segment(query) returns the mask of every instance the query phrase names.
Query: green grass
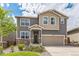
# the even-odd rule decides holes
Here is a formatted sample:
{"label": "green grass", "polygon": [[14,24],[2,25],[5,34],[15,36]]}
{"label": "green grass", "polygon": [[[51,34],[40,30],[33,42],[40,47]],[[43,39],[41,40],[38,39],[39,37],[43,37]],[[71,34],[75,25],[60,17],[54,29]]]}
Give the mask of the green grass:
{"label": "green grass", "polygon": [[13,53],[1,54],[1,56],[40,56],[40,53],[34,52],[13,52]]}

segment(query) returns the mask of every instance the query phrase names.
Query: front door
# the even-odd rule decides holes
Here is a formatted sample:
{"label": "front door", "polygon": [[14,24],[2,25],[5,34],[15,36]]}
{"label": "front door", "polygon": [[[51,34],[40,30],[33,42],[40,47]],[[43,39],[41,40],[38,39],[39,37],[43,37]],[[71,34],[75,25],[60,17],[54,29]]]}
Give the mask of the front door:
{"label": "front door", "polygon": [[35,44],[39,44],[39,31],[35,30],[37,31],[33,31],[33,36],[34,34],[33,40],[34,45]]}

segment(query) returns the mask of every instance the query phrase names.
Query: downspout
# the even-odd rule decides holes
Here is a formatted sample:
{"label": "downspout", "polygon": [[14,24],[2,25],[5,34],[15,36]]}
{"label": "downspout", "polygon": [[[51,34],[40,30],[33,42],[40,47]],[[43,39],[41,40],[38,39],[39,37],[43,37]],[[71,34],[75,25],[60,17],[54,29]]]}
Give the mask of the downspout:
{"label": "downspout", "polygon": [[66,24],[65,22],[66,26],[65,24],[66,29],[64,30],[66,30],[65,37],[65,45],[67,45],[67,19],[65,19]]}

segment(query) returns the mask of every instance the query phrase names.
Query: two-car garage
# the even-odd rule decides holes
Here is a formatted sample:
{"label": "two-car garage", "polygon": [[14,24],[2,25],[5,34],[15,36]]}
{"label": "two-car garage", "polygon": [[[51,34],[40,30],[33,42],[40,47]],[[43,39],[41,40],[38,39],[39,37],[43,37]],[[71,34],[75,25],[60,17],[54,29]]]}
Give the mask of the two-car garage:
{"label": "two-car garage", "polygon": [[63,46],[65,41],[64,38],[65,38],[64,35],[42,35],[42,45],[47,46]]}

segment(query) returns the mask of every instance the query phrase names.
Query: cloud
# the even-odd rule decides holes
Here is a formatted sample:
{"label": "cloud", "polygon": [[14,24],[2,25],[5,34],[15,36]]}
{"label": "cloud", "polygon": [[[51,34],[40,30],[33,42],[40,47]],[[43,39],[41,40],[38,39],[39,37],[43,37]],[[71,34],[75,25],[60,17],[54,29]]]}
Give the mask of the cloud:
{"label": "cloud", "polygon": [[[59,3],[34,3],[36,4],[32,3],[26,4],[27,3],[23,4],[25,3],[21,4],[23,6],[20,7],[21,11],[22,9],[24,13],[26,11],[27,12],[28,10],[28,13],[33,13],[34,10],[36,14],[43,11],[50,9],[52,9],[63,10],[66,5],[66,4],[61,3],[63,4]],[[21,14],[24,15],[24,14],[25,13]]]}
{"label": "cloud", "polygon": [[[48,9],[55,9],[58,10],[60,12],[66,15],[70,18],[67,20],[67,28],[69,30],[77,27],[79,27],[79,4],[73,4],[73,6],[72,7],[67,7],[68,6],[68,3],[29,3],[29,4],[25,4],[23,3],[23,4],[18,4],[21,5],[20,9],[24,11],[22,13],[23,16],[36,16],[39,13],[43,11],[48,10]],[[67,7],[67,8],[66,7]]]}
{"label": "cloud", "polygon": [[1,3],[0,6],[3,7],[4,7],[4,3]]}
{"label": "cloud", "polygon": [[22,5],[22,3],[18,3],[18,5]]}
{"label": "cloud", "polygon": [[16,19],[14,14],[12,14],[12,17],[15,22],[16,25]]}
{"label": "cloud", "polygon": [[3,7],[6,5],[8,7],[11,5],[8,3],[0,3],[0,6]]}
{"label": "cloud", "polygon": [[9,7],[11,5],[8,3],[6,3],[6,6]]}

